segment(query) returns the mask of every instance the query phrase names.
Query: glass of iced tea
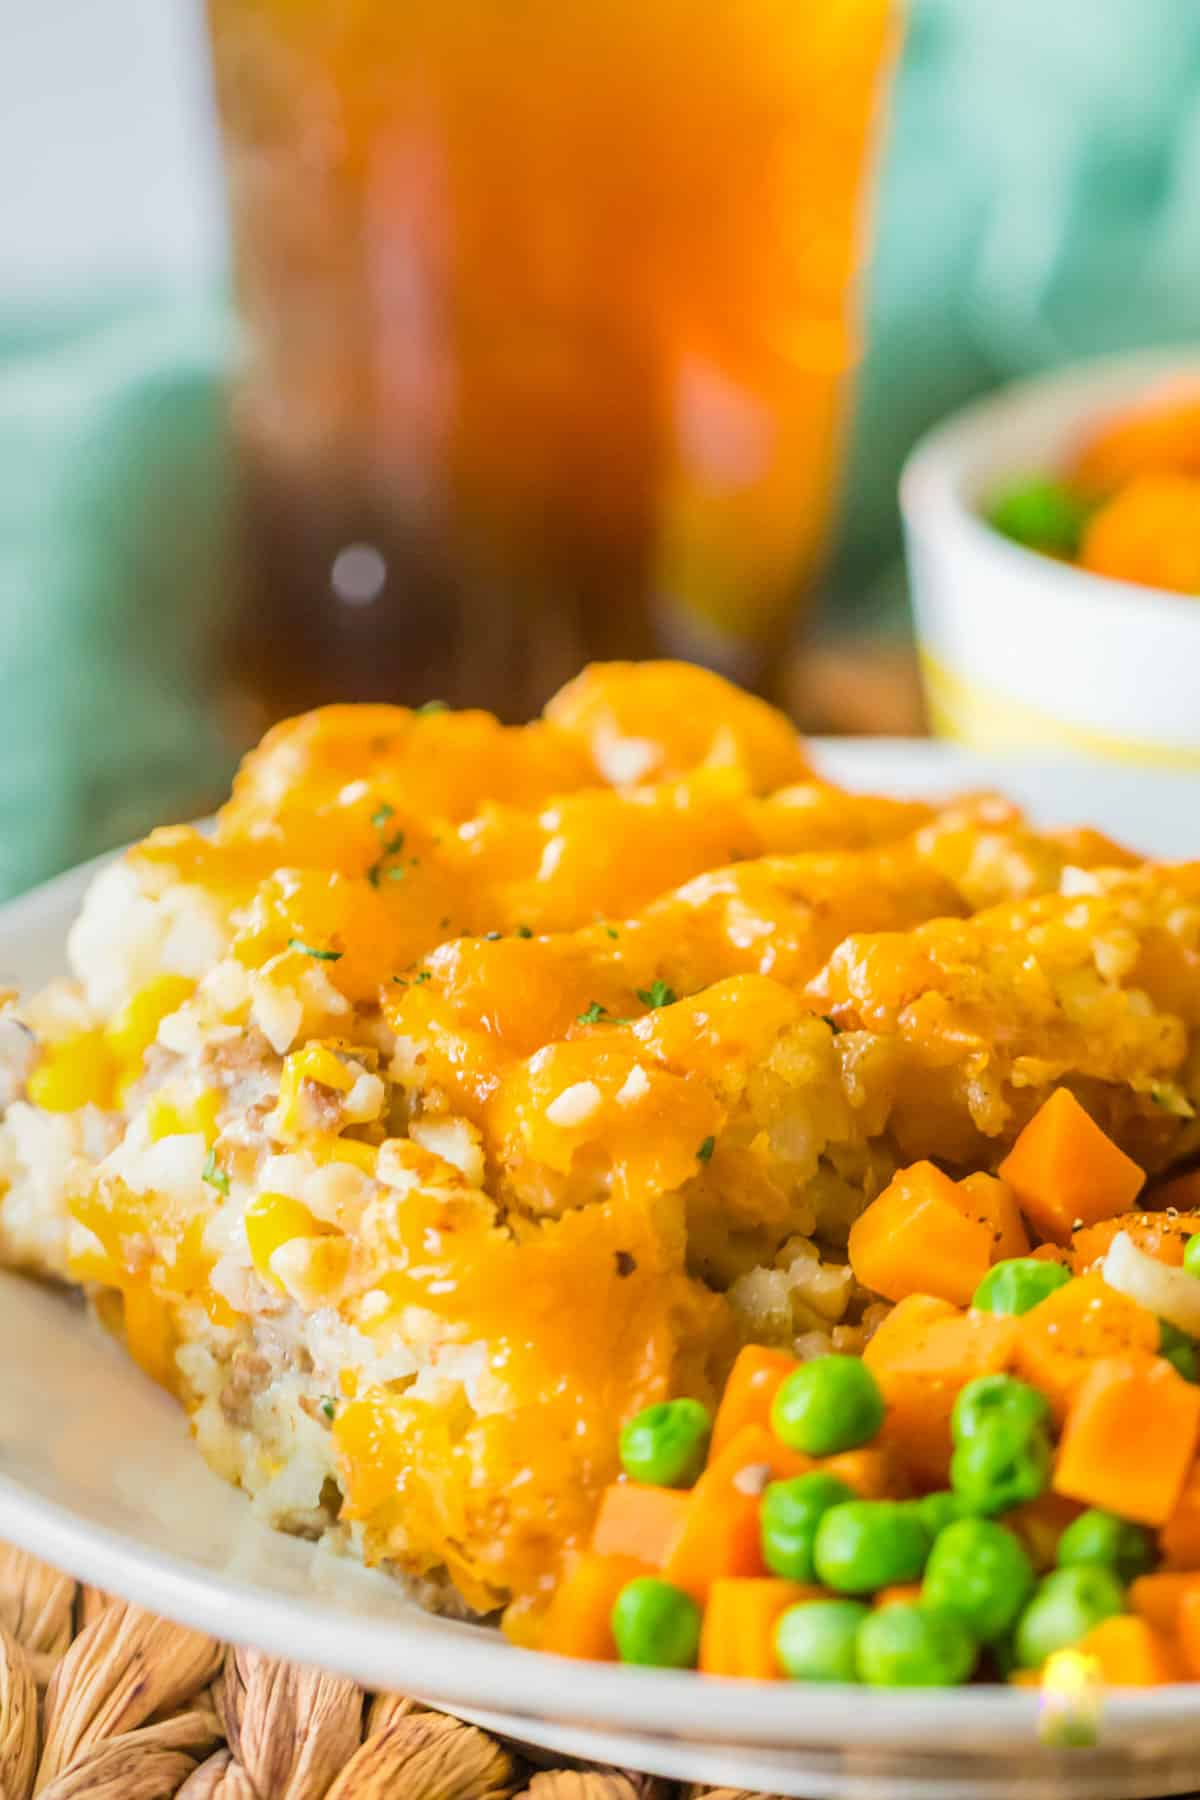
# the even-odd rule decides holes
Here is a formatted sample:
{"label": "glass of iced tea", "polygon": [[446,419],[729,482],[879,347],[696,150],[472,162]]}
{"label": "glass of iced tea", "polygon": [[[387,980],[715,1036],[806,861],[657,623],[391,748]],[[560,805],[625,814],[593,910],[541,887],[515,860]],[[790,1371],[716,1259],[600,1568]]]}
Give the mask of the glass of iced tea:
{"label": "glass of iced tea", "polygon": [[229,177],[244,352],[234,403],[244,472],[245,577],[232,652],[238,685],[270,716],[333,698],[445,698],[523,717],[587,657],[685,654],[755,683],[766,679],[822,558],[856,342],[856,299],[873,145],[896,23],[896,0],[207,0]]}

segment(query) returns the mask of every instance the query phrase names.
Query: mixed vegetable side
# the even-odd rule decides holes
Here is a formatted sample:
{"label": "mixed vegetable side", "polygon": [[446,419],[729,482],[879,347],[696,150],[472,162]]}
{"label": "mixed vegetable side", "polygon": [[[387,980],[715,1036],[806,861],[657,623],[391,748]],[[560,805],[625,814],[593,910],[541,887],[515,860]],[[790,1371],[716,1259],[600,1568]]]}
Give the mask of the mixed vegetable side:
{"label": "mixed vegetable side", "polygon": [[1177,381],[1112,419],[1092,435],[1062,473],[1017,479],[992,496],[985,510],[991,525],[1024,546],[1116,579],[1188,594],[1200,594],[1200,378]]}
{"label": "mixed vegetable side", "polygon": [[902,1686],[955,1686],[976,1676],[1035,1683],[1059,1651],[1081,1652],[1096,1680],[1138,1687],[1200,1677],[1200,1386],[1196,1385],[1200,1291],[1200,1177],[1182,1177],[1156,1194],[1159,1211],[1132,1211],[1145,1177],[1063,1088],[1030,1121],[997,1174],[954,1181],[927,1162],[902,1171],[853,1226],[848,1255],[859,1282],[894,1304],[860,1358],[832,1353],[807,1361],[754,1345],[739,1353],[714,1418],[696,1399],[673,1399],[638,1413],[621,1431],[622,1478],[605,1490],[589,1547],[565,1571],[546,1617],[543,1647],[563,1654],[731,1676]]}

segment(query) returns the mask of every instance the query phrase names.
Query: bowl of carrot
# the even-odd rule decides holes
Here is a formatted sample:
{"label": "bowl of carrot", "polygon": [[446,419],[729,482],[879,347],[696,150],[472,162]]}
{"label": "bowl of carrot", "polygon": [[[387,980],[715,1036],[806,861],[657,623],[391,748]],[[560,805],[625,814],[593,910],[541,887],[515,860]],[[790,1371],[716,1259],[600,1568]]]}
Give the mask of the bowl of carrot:
{"label": "bowl of carrot", "polygon": [[1014,385],[956,415],[917,446],[903,474],[901,494],[919,648],[931,722],[936,734],[988,750],[1048,750],[1146,766],[1200,770],[1200,350],[1111,358]]}

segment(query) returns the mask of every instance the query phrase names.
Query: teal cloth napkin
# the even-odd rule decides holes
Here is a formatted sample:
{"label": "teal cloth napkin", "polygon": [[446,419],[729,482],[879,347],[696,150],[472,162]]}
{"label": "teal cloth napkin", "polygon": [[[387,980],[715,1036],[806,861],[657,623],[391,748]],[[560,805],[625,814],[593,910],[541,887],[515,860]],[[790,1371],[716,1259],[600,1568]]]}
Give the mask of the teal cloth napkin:
{"label": "teal cloth napkin", "polygon": [[217,722],[215,667],[227,587],[228,479],[221,384],[232,336],[225,307],[145,303],[0,327],[0,798],[0,896],[15,893],[70,863],[212,803],[231,773],[231,753]]}

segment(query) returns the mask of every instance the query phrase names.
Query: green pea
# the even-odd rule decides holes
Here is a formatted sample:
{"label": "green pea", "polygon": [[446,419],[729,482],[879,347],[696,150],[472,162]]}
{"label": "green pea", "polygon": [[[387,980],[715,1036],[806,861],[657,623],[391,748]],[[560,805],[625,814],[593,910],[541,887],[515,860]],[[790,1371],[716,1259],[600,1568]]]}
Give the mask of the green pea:
{"label": "green pea", "polygon": [[992,1267],[976,1289],[971,1302],[973,1308],[1001,1315],[1022,1315],[1072,1279],[1070,1272],[1059,1264],[1032,1258],[1016,1258],[999,1262]]}
{"label": "green pea", "polygon": [[950,1474],[952,1486],[965,1513],[990,1515],[1005,1512],[1022,1503],[1039,1497],[1045,1490],[1050,1476],[1051,1452],[1048,1435],[1040,1425],[1031,1425],[1001,1417],[980,1428],[972,1437],[958,1444],[952,1455]]}
{"label": "green pea", "polygon": [[706,1408],[698,1400],[682,1398],[653,1405],[638,1413],[622,1427],[619,1444],[621,1462],[626,1474],[635,1482],[652,1485],[674,1487],[691,1485],[703,1467],[711,1431],[711,1418]]}
{"label": "green pea", "polygon": [[930,1550],[930,1536],[916,1509],[904,1502],[852,1500],[835,1506],[825,1513],[818,1525],[813,1553],[814,1570],[821,1583],[839,1593],[866,1594],[894,1584],[914,1581],[921,1574]]}
{"label": "green pea", "polygon": [[986,1518],[961,1519],[945,1527],[933,1545],[926,1569],[921,1593],[921,1603],[957,1617],[979,1642],[990,1643],[1001,1637],[1012,1626],[1035,1585],[1034,1569],[1022,1545],[1010,1530]]}
{"label": "green pea", "polygon": [[1110,1570],[1091,1565],[1055,1569],[1043,1578],[1017,1624],[1014,1645],[1018,1666],[1036,1669],[1055,1651],[1078,1643],[1094,1626],[1124,1610],[1124,1594],[1121,1584]]}
{"label": "green pea", "polygon": [[1200,1234],[1194,1234],[1187,1239],[1184,1249],[1182,1265],[1186,1272],[1194,1276],[1200,1277]]}
{"label": "green pea", "polygon": [[612,1608],[611,1625],[620,1660],[625,1663],[668,1668],[691,1668],[695,1663],[700,1643],[701,1609],[691,1597],[673,1584],[651,1577],[638,1577],[624,1585]]}
{"label": "green pea", "polygon": [[1011,1376],[996,1374],[979,1377],[966,1384],[958,1395],[952,1412],[951,1427],[955,1444],[962,1444],[1000,1417],[1030,1426],[1049,1426],[1050,1410],[1044,1397],[1035,1389]]}
{"label": "green pea", "polygon": [[852,1490],[834,1476],[815,1470],[798,1477],[769,1484],[763,1492],[760,1515],[762,1551],[766,1565],[775,1575],[801,1582],[812,1582],[814,1578],[813,1547],[820,1520],[831,1507],[854,1499]]}
{"label": "green pea", "polygon": [[860,1679],[869,1685],[880,1687],[926,1687],[959,1685],[970,1677],[977,1657],[977,1645],[959,1618],[918,1604],[900,1602],[872,1612],[859,1628],[857,1649]]}
{"label": "green pea", "polygon": [[963,1516],[962,1508],[957,1496],[952,1491],[937,1491],[924,1496],[920,1499],[909,1503],[917,1513],[928,1531],[931,1541],[935,1540],[946,1527]]}
{"label": "green pea", "polygon": [[995,530],[1028,548],[1069,558],[1077,555],[1083,527],[1092,509],[1091,505],[1062,482],[1043,477],[1032,477],[1013,483],[995,496],[987,510],[988,521]]}
{"label": "green pea", "polygon": [[827,1355],[809,1361],[789,1375],[777,1392],[771,1408],[771,1425],[777,1437],[790,1448],[814,1456],[830,1455],[855,1448],[874,1438],[884,1421],[885,1405],[879,1386],[869,1368],[857,1356]]}
{"label": "green pea", "polygon": [[858,1679],[857,1640],[860,1627],[870,1615],[870,1609],[861,1603],[845,1600],[814,1600],[793,1606],[781,1615],[776,1628],[775,1648],[778,1661],[786,1676],[795,1680],[851,1683]]}
{"label": "green pea", "polygon": [[1159,1354],[1174,1367],[1183,1379],[1195,1384],[1200,1378],[1200,1363],[1195,1342],[1191,1337],[1167,1320],[1159,1320],[1160,1339]]}
{"label": "green pea", "polygon": [[1111,1570],[1125,1584],[1154,1567],[1156,1558],[1151,1534],[1142,1527],[1099,1509],[1089,1509],[1076,1518],[1062,1533],[1057,1548],[1058,1567],[1097,1566]]}

